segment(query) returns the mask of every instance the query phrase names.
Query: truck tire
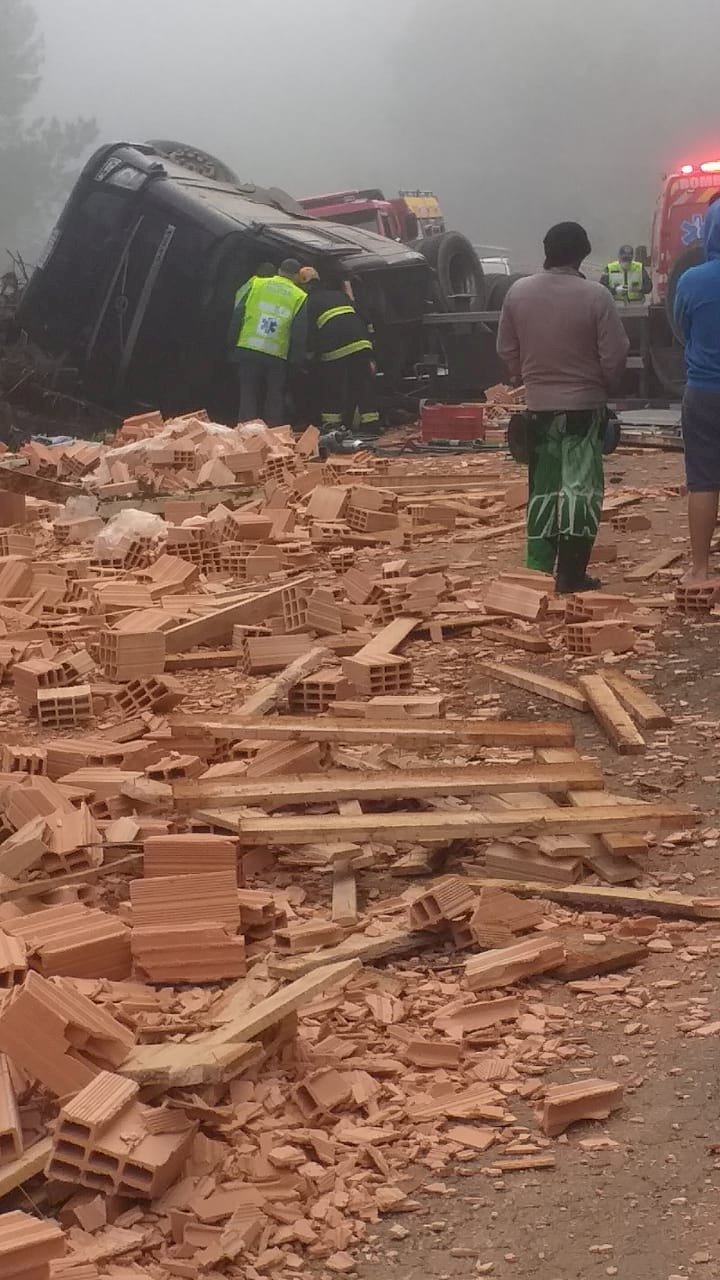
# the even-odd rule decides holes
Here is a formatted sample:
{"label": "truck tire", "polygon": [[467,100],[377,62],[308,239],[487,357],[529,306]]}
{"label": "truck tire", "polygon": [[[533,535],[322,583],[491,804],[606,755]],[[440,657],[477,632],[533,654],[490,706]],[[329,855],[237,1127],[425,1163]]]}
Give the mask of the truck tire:
{"label": "truck tire", "polygon": [[510,275],[500,274],[485,274],[487,292],[486,297],[486,308],[490,311],[500,311],[510,288],[515,282],[523,277],[523,273],[515,273]]}
{"label": "truck tire", "polygon": [[[412,247],[421,252],[436,273],[442,294],[449,299],[449,309],[484,310],[486,302],[486,291],[484,271],[478,255],[469,240],[459,232],[447,232],[415,241]],[[468,298],[467,307],[457,308],[453,302],[453,296],[464,295]]]}
{"label": "truck tire", "polygon": [[239,184],[239,179],[231,168],[208,152],[189,144],[171,140],[150,140],[147,145],[152,147],[161,155],[172,162],[212,180],[226,183]]}
{"label": "truck tire", "polygon": [[686,248],[676,259],[669,274],[665,304],[668,320],[675,336],[684,345],[684,338],[676,323],[674,313],[675,297],[680,277],[689,269],[705,261],[704,246],[699,243]]}

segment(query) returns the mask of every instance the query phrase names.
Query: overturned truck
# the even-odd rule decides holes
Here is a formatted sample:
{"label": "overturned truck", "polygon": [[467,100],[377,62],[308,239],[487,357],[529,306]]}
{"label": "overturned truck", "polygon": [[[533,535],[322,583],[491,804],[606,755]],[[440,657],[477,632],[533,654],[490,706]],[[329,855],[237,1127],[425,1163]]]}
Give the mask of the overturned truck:
{"label": "overturned truck", "polygon": [[[84,168],[30,280],[18,312],[19,325],[40,348],[76,368],[84,396],[123,415],[154,406],[169,415],[205,406],[215,419],[230,421],[236,414],[237,395],[234,374],[227,360],[228,325],[236,290],[264,259],[277,263],[289,255],[314,266],[328,284],[350,279],[360,309],[374,327],[376,353],[386,403],[412,392],[422,374],[455,366],[457,394],[477,394],[494,379],[495,368],[481,369],[477,335],[443,333],[442,348],[427,356],[430,341],[422,318],[432,307],[433,275],[424,257],[409,247],[360,228],[315,220],[286,192],[238,183],[228,171],[216,178],[169,157],[163,144],[117,144],[101,147]],[[294,420],[300,423],[312,414],[307,381],[299,372],[292,387]]]}

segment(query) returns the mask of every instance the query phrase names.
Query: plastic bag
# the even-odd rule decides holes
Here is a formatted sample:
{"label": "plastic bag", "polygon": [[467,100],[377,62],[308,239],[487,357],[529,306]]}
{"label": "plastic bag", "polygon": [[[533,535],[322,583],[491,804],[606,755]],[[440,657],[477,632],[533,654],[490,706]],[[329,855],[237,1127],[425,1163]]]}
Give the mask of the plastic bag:
{"label": "plastic bag", "polygon": [[110,519],[107,525],[96,537],[93,545],[95,556],[100,559],[107,558],[122,546],[126,546],[136,538],[143,537],[161,538],[167,535],[168,525],[159,515],[150,512],[132,508],[126,508]]}

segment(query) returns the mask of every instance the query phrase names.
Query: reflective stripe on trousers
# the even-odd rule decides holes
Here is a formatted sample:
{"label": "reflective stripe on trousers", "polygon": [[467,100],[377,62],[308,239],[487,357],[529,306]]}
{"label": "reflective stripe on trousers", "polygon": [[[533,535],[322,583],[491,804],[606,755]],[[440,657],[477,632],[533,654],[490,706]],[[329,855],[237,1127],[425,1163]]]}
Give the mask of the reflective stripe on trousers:
{"label": "reflective stripe on trousers", "polygon": [[359,339],[342,347],[326,353],[322,354],[320,360],[325,363],[341,359],[354,354],[364,351],[372,352],[372,345],[368,339]]}

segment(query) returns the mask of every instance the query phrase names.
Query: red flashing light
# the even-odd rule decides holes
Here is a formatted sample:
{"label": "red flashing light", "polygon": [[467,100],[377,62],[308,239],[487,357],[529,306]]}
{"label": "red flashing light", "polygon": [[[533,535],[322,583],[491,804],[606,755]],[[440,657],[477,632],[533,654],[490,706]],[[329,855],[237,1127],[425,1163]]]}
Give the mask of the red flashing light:
{"label": "red flashing light", "polygon": [[682,165],[680,169],[681,174],[686,175],[691,175],[694,171],[694,166],[690,164]]}
{"label": "red flashing light", "polygon": [[700,166],[701,171],[705,173],[715,173],[720,172],[720,160],[714,160],[702,163]]}

